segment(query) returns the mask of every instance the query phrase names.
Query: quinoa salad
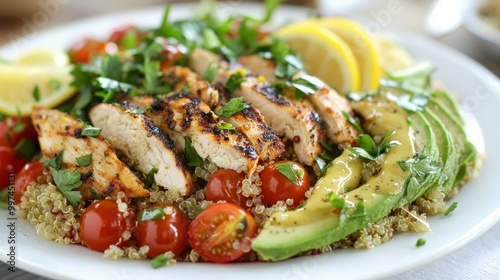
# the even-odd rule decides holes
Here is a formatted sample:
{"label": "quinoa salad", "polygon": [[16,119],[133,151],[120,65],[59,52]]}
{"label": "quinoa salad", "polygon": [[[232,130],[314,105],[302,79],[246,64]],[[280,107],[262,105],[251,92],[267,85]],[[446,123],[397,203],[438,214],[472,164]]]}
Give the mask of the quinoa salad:
{"label": "quinoa salad", "polygon": [[[280,1],[265,1],[265,14],[260,18],[236,15],[222,20],[213,13],[213,3],[207,0],[193,18],[176,21],[169,20],[170,6],[157,28],[147,29],[133,25],[119,27],[107,38],[84,38],[74,43],[69,50],[68,82],[50,79],[47,86],[57,91],[67,86],[62,102],[44,103],[43,86],[36,86],[31,93],[37,102],[26,110],[16,108],[17,116],[3,112],[0,125],[2,158],[12,157],[11,172],[17,172],[13,196],[17,216],[27,220],[45,240],[71,246],[84,246],[101,253],[108,259],[149,259],[154,269],[179,262],[211,262],[215,263],[275,261],[349,248],[373,249],[405,232],[423,233],[432,229],[426,218],[431,215],[449,215],[458,205],[446,203],[479,172],[480,158],[464,130],[465,122],[452,95],[433,78],[434,66],[427,62],[418,62],[399,44],[383,36],[369,38],[355,22],[345,19],[306,19],[273,29],[267,26]],[[325,68],[317,58],[325,44],[330,47],[324,56],[336,52],[346,56]],[[363,38],[366,49],[354,51],[355,38]],[[304,51],[310,43],[319,54]],[[426,241],[420,238],[415,246],[423,246]],[[0,194],[7,200],[7,187]]]}

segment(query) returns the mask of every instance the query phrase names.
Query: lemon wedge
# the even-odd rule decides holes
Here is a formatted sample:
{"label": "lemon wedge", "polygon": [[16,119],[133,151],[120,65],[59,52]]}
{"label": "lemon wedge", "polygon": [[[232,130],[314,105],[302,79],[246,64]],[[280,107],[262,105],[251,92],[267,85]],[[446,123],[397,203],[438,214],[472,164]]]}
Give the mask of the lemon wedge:
{"label": "lemon wedge", "polygon": [[68,99],[75,93],[76,89],[70,86],[73,78],[70,73],[72,66],[68,65],[69,60],[64,52],[49,50],[37,50],[23,55],[11,64],[0,64],[0,112],[4,114],[14,116],[19,114],[22,116],[30,115],[33,105],[40,104],[49,107],[55,107]]}
{"label": "lemon wedge", "polygon": [[381,70],[377,51],[374,43],[370,37],[366,33],[361,25],[351,20],[344,18],[337,17],[335,18],[310,19],[331,31],[343,40],[347,44],[354,55],[360,72],[360,90],[372,90],[378,87],[381,74]]}
{"label": "lemon wedge", "polygon": [[337,90],[343,93],[347,93],[353,91],[359,91],[360,81],[360,72],[354,55],[347,44],[338,36],[326,28],[311,22],[304,21],[283,27],[274,32],[274,36],[281,38],[289,45],[291,49],[300,54],[306,67],[307,72],[319,78]]}

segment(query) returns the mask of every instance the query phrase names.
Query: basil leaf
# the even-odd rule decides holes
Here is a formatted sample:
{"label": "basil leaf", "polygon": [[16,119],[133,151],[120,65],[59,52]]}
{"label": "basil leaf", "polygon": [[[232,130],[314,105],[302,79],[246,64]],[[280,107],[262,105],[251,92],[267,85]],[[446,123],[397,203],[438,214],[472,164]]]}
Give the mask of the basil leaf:
{"label": "basil leaf", "polygon": [[351,125],[353,125],[356,130],[360,133],[364,133],[364,131],[360,124],[347,112],[343,111],[342,113],[344,117],[345,118],[346,118]]}
{"label": "basil leaf", "polygon": [[250,107],[251,106],[244,102],[243,101],[242,97],[237,97],[239,98],[234,98],[232,99],[221,108],[214,113],[219,116],[228,118],[234,115],[235,114],[240,112]]}
{"label": "basil leaf", "polygon": [[458,204],[458,202],[453,202],[447,209],[444,214],[446,216],[447,216],[457,208]]}
{"label": "basil leaf", "polygon": [[76,158],[76,163],[80,166],[87,166],[91,164],[92,157],[92,153],[90,154],[79,157]]}
{"label": "basil leaf", "polygon": [[36,151],[36,150],[35,146],[33,142],[24,138],[15,146],[15,150],[21,154],[22,156],[28,160],[29,160],[35,155]]}
{"label": "basil leaf", "polygon": [[246,81],[246,80],[240,72],[235,72],[237,73],[232,74],[228,80],[226,84],[226,87],[231,94],[237,89],[239,88],[242,83]]}
{"label": "basil leaf", "polygon": [[301,175],[299,170],[293,167],[291,162],[285,162],[287,163],[276,164],[275,166],[276,170],[277,170],[294,184],[298,186],[298,178],[302,178],[303,176],[303,172]]}
{"label": "basil leaf", "polygon": [[185,153],[187,161],[187,165],[193,167],[201,166],[203,164],[203,160],[198,154],[193,146],[190,138],[186,136],[185,139]]}
{"label": "basil leaf", "polygon": [[140,214],[139,212],[138,221],[140,222],[154,219],[156,220],[160,220],[164,219],[165,208],[157,206],[156,207],[148,208],[141,210]]}
{"label": "basil leaf", "polygon": [[102,130],[101,128],[94,127],[88,124],[84,124],[82,129],[81,136],[86,136],[93,137],[95,138],[99,136]]}
{"label": "basil leaf", "polygon": [[43,163],[45,168],[48,168],[49,166],[55,169],[55,170],[59,170],[61,167],[63,157],[64,153],[64,150],[61,151],[61,152],[54,157],[47,160]]}
{"label": "basil leaf", "polygon": [[36,85],[32,92],[32,95],[35,101],[38,102],[40,101],[40,91],[38,85]]}
{"label": "basil leaf", "polygon": [[81,200],[82,196],[80,191],[73,191],[77,188],[83,183],[80,179],[80,175],[77,170],[70,171],[66,170],[53,170],[52,175],[55,184],[60,191],[63,195],[73,207],[76,207]]}
{"label": "basil leaf", "polygon": [[213,83],[218,71],[218,70],[214,63],[212,62],[210,62],[210,63],[205,71],[204,75],[203,76],[203,80],[205,80],[209,82],[209,83]]}

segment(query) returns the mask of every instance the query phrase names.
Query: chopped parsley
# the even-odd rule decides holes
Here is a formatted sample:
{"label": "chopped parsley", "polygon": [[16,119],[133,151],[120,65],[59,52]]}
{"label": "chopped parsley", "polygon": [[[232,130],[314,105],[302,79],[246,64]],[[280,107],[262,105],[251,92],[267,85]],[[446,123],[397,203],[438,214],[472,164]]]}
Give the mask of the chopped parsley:
{"label": "chopped parsley", "polygon": [[419,238],[416,243],[416,247],[420,247],[426,244],[426,240],[422,238]]}
{"label": "chopped parsley", "polygon": [[212,62],[210,62],[210,63],[205,71],[204,75],[203,76],[203,80],[205,80],[209,82],[209,83],[213,83],[217,74],[218,69],[217,69],[216,65]]}
{"label": "chopped parsley", "polygon": [[203,159],[199,156],[194,147],[190,138],[186,136],[185,139],[185,153],[187,161],[187,165],[193,167],[201,166],[203,163]]}
{"label": "chopped parsley", "polygon": [[282,0],[266,0],[265,3],[264,2],[266,12],[264,17],[261,21],[261,24],[264,24],[270,21],[274,12],[279,5],[284,1]]}
{"label": "chopped parsley", "polygon": [[152,186],[153,183],[155,178],[155,174],[157,174],[159,170],[155,167],[153,167],[144,177],[143,181],[145,185],[149,187]]}
{"label": "chopped parsley", "polygon": [[49,159],[44,162],[43,163],[45,168],[51,167],[55,169],[55,170],[59,170],[61,168],[63,156],[64,154],[64,150],[61,151],[61,152],[54,157]]}
{"label": "chopped parsley", "polygon": [[141,210],[138,216],[138,221],[140,222],[154,219],[159,220],[164,219],[165,208],[157,206],[156,207],[148,208]]}
{"label": "chopped parsley", "polygon": [[288,179],[295,185],[299,185],[299,179],[302,179],[304,175],[304,171],[299,167],[298,167],[290,162],[286,162],[284,163],[276,164],[275,167],[277,171],[278,171]]}
{"label": "chopped parsley", "polygon": [[38,86],[39,85],[36,85],[32,92],[32,95],[35,101],[38,102],[40,101],[40,90]]}
{"label": "chopped parsley", "polygon": [[89,187],[89,190],[91,195],[94,200],[102,200],[104,199],[103,196],[96,192],[93,188]]}
{"label": "chopped parsley", "polygon": [[447,209],[444,214],[446,216],[447,216],[457,208],[458,204],[458,202],[453,202]]}
{"label": "chopped parsley", "polygon": [[28,160],[29,160],[34,156],[36,152],[36,148],[34,143],[33,142],[23,138],[15,147],[15,150],[21,154],[22,156]]}
{"label": "chopped parsley", "polygon": [[237,98],[233,98],[221,108],[215,112],[216,115],[227,118],[233,116],[233,115],[242,111],[250,107],[247,103],[243,102],[242,96]]}
{"label": "chopped parsley", "polygon": [[367,134],[363,134],[356,138],[356,142],[358,143],[359,147],[349,148],[349,151],[361,158],[371,160],[375,160],[382,154],[388,152],[389,148],[402,144],[398,141],[392,141],[388,142],[388,139],[396,132],[393,130],[386,134],[386,136],[382,140],[378,146],[375,143],[372,137]]}
{"label": "chopped parsley", "polygon": [[332,162],[327,163],[327,162],[321,155],[319,156],[315,156],[314,158],[320,170],[321,176],[323,176],[328,168],[332,165]]}
{"label": "chopped parsley", "polygon": [[92,153],[87,155],[86,155],[79,157],[78,157],[75,159],[77,164],[80,166],[87,166],[91,164],[92,157]]}
{"label": "chopped parsley", "polygon": [[101,128],[94,127],[88,124],[84,124],[82,128],[81,136],[86,136],[93,137],[95,138],[99,136],[102,130]]}
{"label": "chopped parsley", "polygon": [[420,153],[422,154],[417,154],[413,157],[405,161],[398,161],[399,166],[405,171],[409,170],[410,174],[406,182],[406,195],[409,197],[413,197],[418,191],[420,183],[419,183],[425,176],[439,172],[442,168],[441,164],[437,161],[433,160],[425,153]]}
{"label": "chopped parsley", "polygon": [[154,269],[161,267],[166,265],[169,260],[165,255],[166,254],[161,254],[152,259],[151,264]]}
{"label": "chopped parsley", "polygon": [[347,112],[343,111],[342,113],[345,119],[360,133],[364,133],[364,131],[360,124]]}
{"label": "chopped parsley", "polygon": [[352,212],[351,217],[362,217],[366,215],[366,212],[364,200],[362,200],[357,204],[355,209],[353,213]]}
{"label": "chopped parsley", "polygon": [[82,200],[82,196],[80,191],[73,190],[77,188],[82,184],[81,178],[80,180],[80,175],[77,170],[70,171],[66,170],[55,170],[51,173],[55,184],[60,191],[63,195],[73,207],[76,207],[81,200]]}
{"label": "chopped parsley", "polygon": [[226,87],[229,92],[232,93],[237,89],[239,88],[242,83],[246,81],[245,77],[243,77],[242,73],[238,71],[235,72],[235,73],[231,75],[226,84]]}
{"label": "chopped parsley", "polygon": [[347,217],[347,211],[351,203],[349,203],[344,199],[346,198],[336,196],[334,192],[330,192],[327,194],[327,198],[333,208],[337,208],[340,209],[339,215],[339,219],[340,223],[343,223]]}
{"label": "chopped parsley", "polygon": [[237,132],[236,126],[235,128],[232,124],[224,122],[220,122],[218,125],[218,128],[221,130],[225,130],[235,132]]}

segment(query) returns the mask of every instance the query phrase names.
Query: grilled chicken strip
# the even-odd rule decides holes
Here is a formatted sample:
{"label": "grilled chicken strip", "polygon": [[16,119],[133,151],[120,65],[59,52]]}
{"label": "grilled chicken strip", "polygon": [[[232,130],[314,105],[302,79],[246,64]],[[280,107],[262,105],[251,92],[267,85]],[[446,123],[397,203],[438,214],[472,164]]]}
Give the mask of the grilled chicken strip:
{"label": "grilled chicken strip", "polygon": [[[118,192],[123,192],[128,198],[145,197],[149,196],[149,192],[145,189],[143,184],[140,179],[136,177],[126,165],[118,159],[115,152],[102,135],[96,137],[82,136],[83,128],[84,124],[80,121],[65,113],[55,110],[48,109],[41,106],[36,106],[33,111],[32,116],[33,123],[37,131],[41,149],[45,157],[50,158],[54,157],[63,151],[62,164],[61,168],[67,170],[77,170],[81,175],[81,179],[83,183],[78,189],[85,200],[89,200],[93,198],[89,189],[104,197],[109,196],[116,196]],[[91,164],[87,166],[78,166],[75,159],[89,154],[92,154]]]}
{"label": "grilled chicken strip", "polygon": [[179,192],[182,196],[190,195],[193,190],[193,184],[191,175],[182,157],[176,152],[172,141],[155,126],[150,118],[143,114],[137,114],[132,110],[137,109],[128,102],[124,102],[123,106],[116,104],[100,104],[95,106],[90,110],[89,115],[90,119],[94,126],[102,128],[101,134],[108,140],[115,149],[123,153],[131,165],[138,170],[146,174],[155,167],[159,170],[154,177],[156,183],[161,186]]}
{"label": "grilled chicken strip", "polygon": [[[295,104],[284,96],[280,96],[269,84],[252,76],[247,76],[245,81],[240,86],[232,95],[243,97],[244,100],[259,110],[265,118],[266,122],[270,125],[273,131],[279,135],[284,135],[293,141],[294,149],[300,162],[310,166],[314,164],[314,157],[318,156],[323,150],[320,141],[325,140],[324,125],[323,121],[319,118],[318,114],[303,102],[298,102]],[[196,72],[203,73],[208,65],[212,62],[219,64],[219,70],[215,80],[223,84],[227,82],[232,73],[229,69],[234,69],[239,68],[238,65],[230,65],[226,62],[222,61],[220,57],[210,52],[198,49],[193,52],[188,62],[189,66]]]}
{"label": "grilled chicken strip", "polygon": [[[353,115],[353,111],[347,99],[341,96],[334,90],[324,83],[322,87],[314,94],[307,96],[307,99],[313,104],[315,109],[319,114],[320,118],[325,122],[327,130],[328,137],[341,146],[351,146],[354,144],[358,134],[353,125],[343,116],[343,112]],[[274,61],[268,60],[256,55],[241,57],[237,60],[245,67],[256,74],[263,75],[266,79],[272,83],[279,81],[275,76],[274,72],[276,65]],[[295,75],[294,79],[298,79],[306,73],[300,72]]]}
{"label": "grilled chicken strip", "polygon": [[219,128],[223,121],[218,118],[204,102],[190,94],[184,93],[180,93],[161,100],[155,100],[150,97],[140,97],[134,98],[132,102],[142,108],[147,108],[148,114],[152,119],[154,124],[159,127],[172,138],[177,147],[184,149],[184,137],[189,137],[192,141],[193,146],[199,156],[204,159],[208,159],[220,167],[227,168],[242,172],[252,173],[256,168],[258,161],[258,156],[254,148],[240,133]]}
{"label": "grilled chicken strip", "polygon": [[[255,148],[260,160],[265,162],[277,159],[285,151],[285,146],[277,134],[276,135],[266,123],[261,113],[252,106],[228,117],[220,117],[222,120],[231,124],[243,134]],[[220,109],[233,98],[223,86],[213,87],[207,82],[202,80],[201,76],[193,72],[189,68],[176,66],[169,69],[168,73],[166,73],[167,79],[174,85],[175,91],[180,91],[187,86],[192,94],[199,98],[211,108],[215,112]]]}

